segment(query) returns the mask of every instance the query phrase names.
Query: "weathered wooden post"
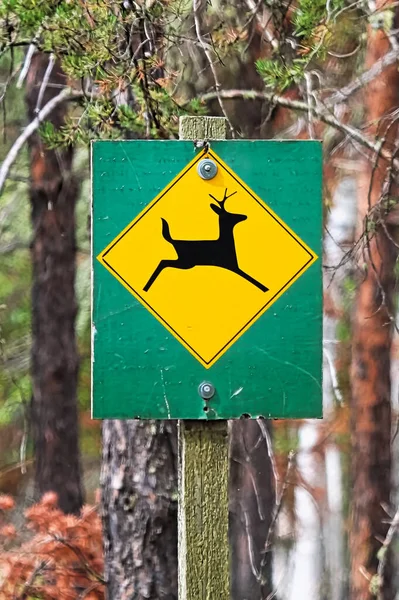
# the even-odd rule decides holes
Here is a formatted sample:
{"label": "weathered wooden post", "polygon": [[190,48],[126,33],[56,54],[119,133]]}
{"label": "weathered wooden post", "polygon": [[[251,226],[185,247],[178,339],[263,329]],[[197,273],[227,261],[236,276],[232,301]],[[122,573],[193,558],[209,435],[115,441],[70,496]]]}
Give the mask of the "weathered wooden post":
{"label": "weathered wooden post", "polygon": [[[228,600],[230,596],[230,570],[228,529],[229,509],[228,499],[229,461],[228,420],[210,421],[193,421],[179,421],[179,504],[178,517],[179,539],[178,544],[179,600],[219,599]],[[209,141],[226,139],[226,120],[222,117],[180,117],[180,140],[193,140],[198,146]]]}
{"label": "weathered wooden post", "polygon": [[321,370],[322,298],[320,253],[322,236],[321,169],[321,145],[313,141],[225,141],[225,119],[188,117],[181,120],[180,141],[101,141],[93,143],[93,367],[92,410],[94,418],[179,419],[179,482],[179,600],[229,600],[228,487],[228,458],[227,418],[305,418],[321,416]]}

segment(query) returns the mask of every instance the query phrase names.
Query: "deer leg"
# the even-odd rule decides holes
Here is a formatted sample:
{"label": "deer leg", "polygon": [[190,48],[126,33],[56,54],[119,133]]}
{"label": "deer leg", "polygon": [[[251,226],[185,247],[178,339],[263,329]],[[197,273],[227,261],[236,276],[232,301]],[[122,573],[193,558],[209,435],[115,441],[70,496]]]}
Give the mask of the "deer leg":
{"label": "deer leg", "polygon": [[262,291],[265,292],[269,290],[269,288],[268,288],[262,284],[240,269],[238,268],[239,269],[233,271],[239,275]]}
{"label": "deer leg", "polygon": [[157,267],[146,284],[143,289],[143,291],[147,292],[160,274],[166,267],[173,267],[174,265],[177,261],[173,260],[161,260]]}

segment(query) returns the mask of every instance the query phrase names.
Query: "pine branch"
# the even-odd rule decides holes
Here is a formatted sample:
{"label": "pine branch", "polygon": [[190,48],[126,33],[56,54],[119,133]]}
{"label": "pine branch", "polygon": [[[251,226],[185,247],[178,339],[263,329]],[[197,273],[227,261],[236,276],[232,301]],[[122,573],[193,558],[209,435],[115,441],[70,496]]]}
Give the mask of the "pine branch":
{"label": "pine branch", "polygon": [[31,595],[31,591],[33,584],[36,579],[50,563],[50,560],[41,560],[33,571],[28,579],[25,583],[19,595],[20,596],[15,597],[15,600],[27,600],[28,594]]}
{"label": "pine branch", "polygon": [[104,578],[92,568],[86,559],[83,553],[79,547],[70,543],[69,541],[62,536],[56,535],[52,535],[53,539],[66,547],[73,552],[80,562],[82,566],[98,583],[105,584],[106,582]]}

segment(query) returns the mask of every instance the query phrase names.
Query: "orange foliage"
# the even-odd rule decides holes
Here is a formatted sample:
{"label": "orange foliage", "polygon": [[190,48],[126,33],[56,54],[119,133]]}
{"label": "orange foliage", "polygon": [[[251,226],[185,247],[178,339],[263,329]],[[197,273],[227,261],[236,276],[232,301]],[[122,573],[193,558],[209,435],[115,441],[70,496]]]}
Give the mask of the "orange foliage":
{"label": "orange foliage", "polygon": [[13,509],[15,505],[14,501],[12,497],[8,495],[0,495],[0,511],[4,511]]}
{"label": "orange foliage", "polygon": [[[28,541],[20,541],[13,525],[0,522],[0,549],[3,544],[3,551],[0,555],[0,600],[22,599],[34,598],[38,600],[75,600],[82,598],[93,600],[104,600],[102,534],[100,518],[95,507],[86,505],[82,509],[79,517],[65,514],[57,508],[57,495],[48,491],[38,504],[32,506],[25,512],[26,526],[32,532]],[[11,497],[0,496],[0,520],[4,515],[4,511],[12,508],[14,503]],[[10,539],[14,537],[12,548],[8,548]],[[7,543],[8,550],[4,551]]]}

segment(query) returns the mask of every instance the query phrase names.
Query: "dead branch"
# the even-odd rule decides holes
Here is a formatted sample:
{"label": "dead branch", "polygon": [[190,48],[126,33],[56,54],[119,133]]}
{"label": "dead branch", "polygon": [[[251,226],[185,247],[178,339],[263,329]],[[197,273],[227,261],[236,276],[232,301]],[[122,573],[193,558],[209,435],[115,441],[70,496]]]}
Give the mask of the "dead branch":
{"label": "dead branch", "polygon": [[36,579],[49,564],[51,560],[44,561],[44,560],[39,562],[39,563],[33,571],[28,579],[25,583],[22,589],[20,594],[16,598],[15,600],[26,600],[31,591],[33,584]]}
{"label": "dead branch", "polygon": [[325,101],[326,106],[331,107],[338,103],[344,102],[352,95],[364,86],[369,83],[383,71],[387,67],[395,63],[399,58],[399,49],[395,49],[390,51],[383,57],[375,63],[374,63],[372,67],[340,90],[330,95]]}
{"label": "dead branch", "polygon": [[0,169],[0,195],[2,191],[9,171],[17,158],[19,153],[26,142],[39,127],[41,123],[45,120],[58,105],[65,101],[82,98],[83,96],[83,92],[76,91],[70,88],[64,88],[60,93],[49,101],[39,112],[36,118],[31,121],[16,140],[4,160]]}
{"label": "dead branch", "polygon": [[196,33],[199,43],[201,46],[207,60],[212,73],[215,84],[215,89],[214,96],[218,102],[221,110],[229,126],[233,139],[235,136],[233,126],[229,118],[223,101],[223,97],[221,94],[221,85],[212,55],[209,45],[206,42],[201,31],[201,27],[200,12],[199,12],[201,0],[193,0],[193,14]]}
{"label": "dead branch", "polygon": [[[320,121],[340,131],[370,150],[389,162],[392,160],[392,154],[381,146],[381,142],[374,142],[364,135],[356,128],[341,122],[330,113],[323,112],[318,108],[312,105],[311,110],[314,117]],[[244,90],[234,89],[232,90],[222,90],[218,93],[221,98],[232,99],[236,98],[253,99],[263,99],[291,110],[302,112],[309,113],[309,107],[308,103],[298,100],[293,100],[289,98],[277,95],[271,92],[260,92],[252,90]],[[204,102],[217,98],[215,91],[204,94],[200,97]],[[399,167],[399,161],[394,161],[397,162],[396,167]]]}
{"label": "dead branch", "polygon": [[387,562],[388,552],[399,526],[399,508],[398,508],[393,518],[385,538],[382,545],[378,553],[379,562],[377,569],[377,581],[378,589],[377,596],[378,600],[382,600],[382,595],[384,584],[384,577],[385,569]]}

